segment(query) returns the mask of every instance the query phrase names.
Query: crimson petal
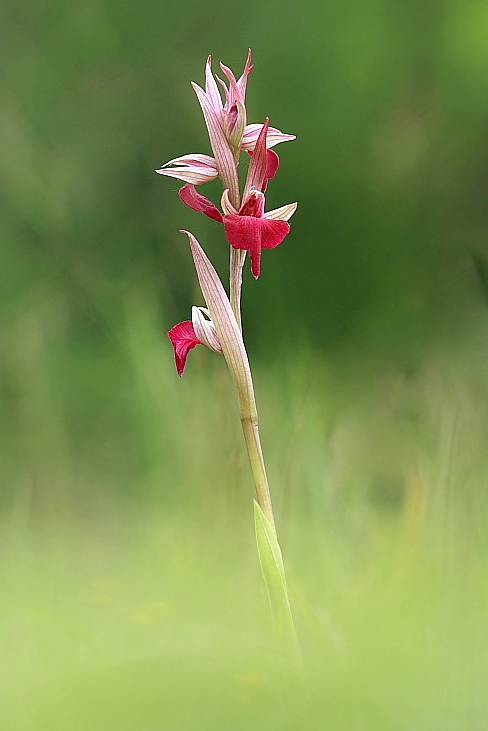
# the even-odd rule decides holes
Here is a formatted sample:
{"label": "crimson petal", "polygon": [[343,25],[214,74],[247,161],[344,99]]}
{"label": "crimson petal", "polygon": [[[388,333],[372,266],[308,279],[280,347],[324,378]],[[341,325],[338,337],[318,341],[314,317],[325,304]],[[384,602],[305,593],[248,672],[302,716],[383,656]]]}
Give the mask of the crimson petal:
{"label": "crimson petal", "polygon": [[[274,178],[277,172],[279,167],[280,161],[278,154],[272,150],[267,149],[266,154],[267,161],[266,162],[266,177],[268,180]],[[255,151],[251,150],[247,152],[251,157]]]}
{"label": "crimson petal", "polygon": [[242,200],[246,200],[251,190],[254,188],[262,192],[266,189],[267,183],[267,165],[268,161],[266,143],[266,138],[269,125],[269,120],[267,117],[255,145],[249,166]]}
{"label": "crimson petal", "polygon": [[222,222],[223,218],[221,213],[213,203],[207,198],[197,192],[194,185],[189,183],[181,188],[179,191],[179,196],[182,201],[192,209],[203,213],[209,217],[219,222]]}
{"label": "crimson petal", "polygon": [[187,356],[190,350],[201,343],[196,336],[192,321],[185,321],[176,325],[168,332],[168,336],[173,346],[175,354],[175,362],[178,375],[182,376],[185,368]]}
{"label": "crimson petal", "polygon": [[279,167],[280,161],[278,154],[272,150],[267,149],[267,163],[266,178],[270,179],[274,178]]}
{"label": "crimson petal", "polygon": [[290,225],[284,221],[260,218],[249,216],[230,215],[223,218],[226,236],[232,247],[236,249],[243,249],[249,251],[251,259],[251,270],[256,280],[260,274],[261,248],[274,248],[282,242],[290,230]]}

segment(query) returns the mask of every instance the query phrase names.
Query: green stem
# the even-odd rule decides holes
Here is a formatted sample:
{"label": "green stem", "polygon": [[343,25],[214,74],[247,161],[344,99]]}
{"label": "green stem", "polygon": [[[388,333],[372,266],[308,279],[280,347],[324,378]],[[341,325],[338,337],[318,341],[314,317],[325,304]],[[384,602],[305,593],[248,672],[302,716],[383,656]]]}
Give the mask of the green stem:
{"label": "green stem", "polygon": [[246,389],[238,389],[241,420],[245,440],[255,485],[258,508],[255,507],[255,520],[256,540],[260,562],[269,600],[277,638],[285,654],[286,664],[289,670],[301,672],[301,655],[289,601],[285,570],[275,524],[271,497],[259,435],[258,416],[250,371],[248,371],[248,383]]}
{"label": "green stem", "polygon": [[254,413],[241,413],[241,420],[242,426],[255,486],[258,503],[276,533],[272,503],[259,434],[257,411],[254,403]]}
{"label": "green stem", "polygon": [[221,345],[223,354],[236,387],[242,426],[256,490],[255,513],[256,541],[277,632],[284,640],[287,648],[296,648],[296,637],[288,597],[285,572],[276,532],[271,498],[259,434],[258,415],[249,361],[235,311],[239,311],[242,264],[244,257],[231,259],[230,279],[233,307],[229,300],[217,272],[193,235],[188,233],[191,248],[201,288]]}
{"label": "green stem", "polygon": [[257,548],[275,627],[276,635],[285,654],[287,668],[301,672],[301,659],[298,641],[290,606],[285,572],[275,524],[272,503],[259,434],[258,416],[251,373],[247,365],[247,376],[237,382],[241,422],[255,485],[258,507],[255,507],[255,524]]}
{"label": "green stem", "polygon": [[[239,382],[238,391],[241,422],[254,481],[258,503],[276,533],[272,503],[259,434],[258,415],[251,372],[248,367],[247,377]],[[245,260],[246,250],[236,250],[231,247],[230,262],[230,303],[240,329],[242,333],[241,312],[242,269]]]}
{"label": "green stem", "polygon": [[230,248],[230,288],[229,297],[232,309],[239,327],[242,332],[241,311],[242,270],[246,252],[242,250],[237,250],[231,247]]}

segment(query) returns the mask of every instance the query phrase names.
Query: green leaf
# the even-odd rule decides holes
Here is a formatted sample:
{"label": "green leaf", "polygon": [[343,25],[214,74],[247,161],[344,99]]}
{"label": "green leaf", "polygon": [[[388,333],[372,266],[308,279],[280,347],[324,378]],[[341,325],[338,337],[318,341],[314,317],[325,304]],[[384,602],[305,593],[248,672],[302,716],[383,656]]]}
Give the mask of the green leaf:
{"label": "green leaf", "polygon": [[271,608],[276,630],[279,637],[295,655],[299,655],[297,638],[289,601],[284,566],[281,551],[275,530],[256,500],[254,500],[254,511],[256,538],[259,558]]}

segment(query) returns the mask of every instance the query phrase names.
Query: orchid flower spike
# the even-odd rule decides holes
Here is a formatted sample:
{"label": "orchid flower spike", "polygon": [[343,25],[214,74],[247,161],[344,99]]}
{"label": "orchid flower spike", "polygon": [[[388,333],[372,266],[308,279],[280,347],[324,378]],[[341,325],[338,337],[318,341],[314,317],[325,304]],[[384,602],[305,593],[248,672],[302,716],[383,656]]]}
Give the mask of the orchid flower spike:
{"label": "orchid flower spike", "polygon": [[[212,73],[210,55],[207,60],[205,72],[205,89],[194,83],[192,84],[202,109],[214,157],[198,154],[185,155],[171,160],[155,172],[160,174],[176,178],[193,185],[199,185],[214,179],[219,176],[222,180],[224,189],[229,189],[229,196],[235,205],[239,205],[239,196],[237,168],[240,152],[244,150],[252,154],[262,130],[263,124],[247,124],[247,114],[245,104],[247,81],[253,68],[250,50],[241,76],[238,80],[229,68],[221,63],[220,67],[227,80],[227,84]],[[267,149],[281,142],[295,139],[294,135],[285,134],[275,128],[269,127],[266,141]],[[268,164],[270,171],[277,170],[279,162],[276,152],[268,151]],[[223,87],[224,97],[223,101],[217,82]]]}
{"label": "orchid flower spike", "polygon": [[263,248],[274,248],[280,244],[290,231],[290,226],[287,222],[297,208],[297,203],[289,204],[265,213],[265,192],[269,178],[273,176],[274,170],[270,168],[269,152],[267,148],[266,140],[270,121],[266,119],[261,129],[249,167],[244,192],[242,205],[237,212],[230,203],[225,190],[222,199],[222,206],[225,214],[223,220],[226,235],[231,247],[249,251],[251,262],[251,269],[253,276],[257,279],[260,273],[261,252]]}
{"label": "orchid flower spike", "polygon": [[205,345],[215,352],[223,354],[237,388],[240,404],[248,404],[253,396],[252,380],[247,355],[242,338],[242,334],[219,276],[195,237],[189,231],[180,231],[188,236],[190,246],[201,290],[208,308],[200,307],[192,307],[192,320],[177,324],[168,333],[174,349],[177,372],[181,376],[184,371],[188,354],[191,349],[201,344]]}
{"label": "orchid flower spike", "polygon": [[210,318],[209,311],[207,308],[194,306],[192,309],[192,320],[182,322],[176,325],[168,332],[168,336],[174,348],[176,369],[179,376],[183,375],[189,351],[198,345],[204,345],[213,351],[220,354],[223,352],[213,323]]}
{"label": "orchid flower spike", "polygon": [[[268,118],[263,124],[248,125],[245,101],[247,82],[252,67],[250,50],[242,74],[237,80],[230,68],[221,63],[220,68],[226,80],[213,76],[209,55],[205,72],[205,89],[193,84],[208,130],[213,156],[198,154],[184,155],[171,160],[159,169],[158,173],[183,180],[185,184],[179,191],[180,199],[189,206],[222,224],[230,246],[229,295],[211,262],[195,237],[189,231],[180,231],[187,235],[201,291],[207,307],[192,307],[192,319],[177,324],[168,333],[174,352],[176,368],[180,377],[184,372],[188,354],[196,345],[203,345],[223,356],[236,388],[241,422],[256,490],[255,513],[256,536],[260,561],[277,629],[285,641],[284,649],[291,650],[298,670],[299,652],[289,603],[284,569],[274,521],[273,510],[259,434],[258,415],[250,366],[243,338],[241,320],[241,300],[242,270],[247,250],[250,255],[252,273],[256,279],[260,273],[261,252],[263,248],[276,248],[291,230],[288,221],[298,206],[293,203],[265,213],[265,195],[268,182],[278,171],[279,157],[270,148],[280,142],[295,138],[270,127]],[[209,199],[197,192],[196,186],[210,181],[220,177],[223,187],[221,202],[222,211]],[[240,154],[243,149],[251,156],[242,196],[239,184],[238,167]],[[223,97],[218,85],[223,86]]]}
{"label": "orchid flower spike", "polygon": [[237,389],[238,397],[242,412],[248,413],[252,423],[255,416],[255,405],[252,380],[248,359],[242,337],[241,330],[237,322],[229,300],[218,274],[195,237],[189,231],[180,231],[188,236],[190,246],[201,290],[208,308],[226,362]]}
{"label": "orchid flower spike", "polygon": [[[246,125],[246,118],[245,97],[248,77],[253,68],[251,61],[252,55],[249,49],[243,73],[238,81],[230,69],[221,63],[220,68],[228,80],[228,84],[213,75],[211,67],[212,59],[210,55],[207,60],[205,75],[205,91],[195,83],[192,84],[202,108],[212,142],[213,126],[218,121],[223,135],[235,157],[240,147]],[[223,88],[225,100],[223,104],[217,83],[217,79]]]}
{"label": "orchid flower spike", "polygon": [[267,118],[261,129],[249,167],[243,197],[243,202],[238,210],[230,201],[228,189],[224,191],[221,202],[223,213],[206,197],[198,193],[193,185],[189,183],[179,190],[179,194],[182,201],[192,208],[223,224],[228,241],[233,248],[249,251],[253,276],[257,279],[260,273],[261,252],[263,248],[274,248],[280,244],[290,231],[290,226],[287,222],[296,210],[297,203],[290,204],[265,212],[265,192],[269,178],[274,174],[274,169],[270,162],[266,145],[266,139],[269,127],[269,121]]}

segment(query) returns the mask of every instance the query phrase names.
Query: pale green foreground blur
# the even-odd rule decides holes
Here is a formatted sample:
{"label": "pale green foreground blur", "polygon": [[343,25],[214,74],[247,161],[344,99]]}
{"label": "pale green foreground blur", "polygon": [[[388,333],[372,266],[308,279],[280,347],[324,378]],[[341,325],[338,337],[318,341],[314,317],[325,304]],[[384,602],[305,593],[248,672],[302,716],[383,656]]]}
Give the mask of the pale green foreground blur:
{"label": "pale green foreground blur", "polygon": [[[329,2],[220,4],[209,2],[122,4],[107,0],[10,2],[1,9],[0,80],[0,455],[1,459],[0,722],[1,731],[309,731],[482,731],[488,727],[488,274],[487,233],[488,16],[485,2]],[[178,228],[191,229],[222,273],[229,253],[219,226],[178,203],[175,184],[151,172],[174,155],[208,151],[204,126],[189,81],[201,82],[208,52],[240,72],[249,45],[256,55],[247,98],[254,122],[265,118],[298,139],[281,147],[282,169],[268,191],[269,208],[297,199],[300,205],[286,243],[263,255],[262,277],[256,284],[247,272],[244,293],[245,333],[255,376],[263,442],[305,669],[304,682],[287,673],[276,650],[253,534],[252,487],[232,388],[223,359],[201,348],[191,352],[183,380],[177,377],[166,331],[199,303],[188,245]]]}

